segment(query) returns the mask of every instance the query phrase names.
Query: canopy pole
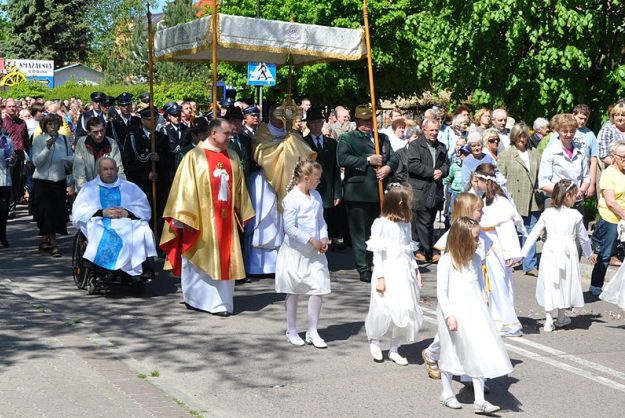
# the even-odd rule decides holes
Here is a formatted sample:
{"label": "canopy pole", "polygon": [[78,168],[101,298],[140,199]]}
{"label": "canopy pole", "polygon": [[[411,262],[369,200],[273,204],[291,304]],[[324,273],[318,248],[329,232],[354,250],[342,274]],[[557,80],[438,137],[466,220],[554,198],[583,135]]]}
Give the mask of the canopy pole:
{"label": "canopy pole", "polygon": [[[370,92],[373,123],[373,131],[375,150],[376,154],[380,155],[380,148],[376,110],[375,86],[374,81],[372,60],[370,35],[369,31],[368,10],[366,0],[363,0],[363,12],[365,32],[365,37],[367,53],[367,60]],[[384,194],[382,180],[378,180],[378,190],[380,205],[382,209]]]}
{"label": "canopy pole", "polygon": [[[154,73],[153,50],[152,16],[150,9],[150,4],[147,0],[147,19],[148,41],[148,69],[149,91],[149,104],[151,124],[150,133],[151,137],[150,141],[151,151],[153,155],[156,151],[156,145],[155,140],[156,135],[155,131],[156,121],[154,115],[155,111],[154,104]],[[152,223],[153,233],[157,235],[157,212],[156,208],[157,190],[156,181],[152,181]],[[156,163],[155,159],[151,157],[151,171],[156,174]]]}
{"label": "canopy pole", "polygon": [[220,116],[218,113],[217,102],[217,81],[218,75],[217,71],[218,59],[217,55],[218,29],[218,0],[212,0],[212,69],[212,98],[213,120]]}

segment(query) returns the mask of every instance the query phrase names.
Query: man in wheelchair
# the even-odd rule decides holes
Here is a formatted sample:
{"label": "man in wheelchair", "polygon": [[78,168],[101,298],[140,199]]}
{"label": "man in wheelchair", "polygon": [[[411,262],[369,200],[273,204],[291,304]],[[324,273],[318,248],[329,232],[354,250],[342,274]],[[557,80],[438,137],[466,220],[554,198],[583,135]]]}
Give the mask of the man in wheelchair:
{"label": "man in wheelchair", "polygon": [[116,161],[112,158],[106,156],[99,159],[97,163],[98,176],[84,185],[81,189],[73,205],[72,212],[72,224],[87,238],[87,244],[82,257],[102,269],[113,271],[121,270],[130,276],[140,276],[144,278],[153,278],[153,259],[157,254],[153,235],[149,225],[151,210],[146,196],[137,185],[118,177],[118,169]]}

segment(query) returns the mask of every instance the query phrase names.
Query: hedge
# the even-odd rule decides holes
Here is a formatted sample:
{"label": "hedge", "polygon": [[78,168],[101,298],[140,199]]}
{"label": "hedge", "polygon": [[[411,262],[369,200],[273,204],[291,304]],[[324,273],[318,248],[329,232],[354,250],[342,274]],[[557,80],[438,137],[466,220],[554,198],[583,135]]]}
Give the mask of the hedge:
{"label": "hedge", "polygon": [[[7,89],[0,93],[2,97],[22,98],[42,96],[45,100],[66,99],[73,97],[79,98],[85,103],[90,102],[90,93],[101,91],[115,98],[124,92],[132,93],[138,103],[139,94],[150,91],[147,84],[126,85],[116,84],[86,85],[70,82],[58,87],[50,88],[36,82],[27,82]],[[154,85],[155,106],[162,107],[166,102],[171,101],[185,99],[193,100],[199,103],[210,103],[210,93],[208,84],[203,82],[190,82],[180,83],[171,83]]]}

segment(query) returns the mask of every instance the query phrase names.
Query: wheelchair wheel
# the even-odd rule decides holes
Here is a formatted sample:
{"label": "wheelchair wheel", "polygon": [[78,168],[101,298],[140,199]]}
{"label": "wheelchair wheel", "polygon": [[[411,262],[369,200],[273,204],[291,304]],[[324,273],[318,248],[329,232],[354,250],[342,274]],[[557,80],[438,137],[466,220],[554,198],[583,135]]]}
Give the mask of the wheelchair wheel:
{"label": "wheelchair wheel", "polygon": [[96,281],[96,275],[94,271],[90,270],[86,272],[86,283],[85,283],[87,290],[88,295],[92,295],[96,294],[97,290]]}
{"label": "wheelchair wheel", "polygon": [[86,241],[81,233],[79,231],[74,238],[72,257],[72,271],[74,283],[78,289],[84,289],[87,284],[87,279],[89,275],[89,268],[82,258],[86,247]]}

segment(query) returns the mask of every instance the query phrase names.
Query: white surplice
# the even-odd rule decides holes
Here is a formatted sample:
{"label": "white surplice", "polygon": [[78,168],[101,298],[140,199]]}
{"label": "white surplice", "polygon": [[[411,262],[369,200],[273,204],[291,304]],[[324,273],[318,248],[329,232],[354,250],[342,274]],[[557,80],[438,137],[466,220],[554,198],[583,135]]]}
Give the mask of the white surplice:
{"label": "white surplice", "polygon": [[[88,242],[83,257],[101,267],[111,270],[121,270],[133,276],[141,275],[142,271],[142,264],[147,258],[156,256],[156,248],[153,234],[149,226],[151,210],[146,196],[140,188],[135,184],[119,178],[113,183],[108,184],[101,181],[99,176],[84,185],[77,196],[72,209],[72,221],[74,226],[84,234]],[[98,211],[113,207],[121,207],[132,213],[137,219],[124,218],[118,219],[111,219],[100,216],[94,216]]]}

